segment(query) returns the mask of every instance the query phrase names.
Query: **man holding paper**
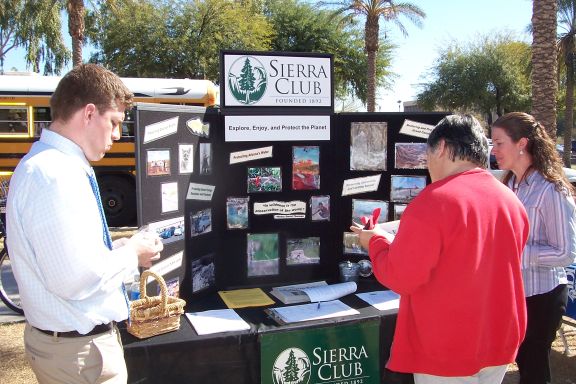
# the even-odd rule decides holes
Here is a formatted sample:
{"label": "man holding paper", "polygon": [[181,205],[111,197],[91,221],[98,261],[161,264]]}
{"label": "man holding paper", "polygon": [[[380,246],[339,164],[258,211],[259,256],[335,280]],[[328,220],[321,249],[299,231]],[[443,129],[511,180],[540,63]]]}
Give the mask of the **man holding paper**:
{"label": "man holding paper", "polygon": [[488,144],[480,125],[473,117],[453,115],[445,118],[434,128],[427,141],[427,161],[432,182],[409,204],[403,214],[398,231],[394,239],[378,226],[368,230],[354,225],[351,230],[359,234],[361,245],[368,249],[376,277],[384,285],[401,295],[395,337],[387,367],[393,371],[414,373],[415,384],[441,383],[501,383],[508,363],[513,362],[526,330],[526,315],[520,261],[529,230],[526,211],[515,195],[483,168],[487,164]]}

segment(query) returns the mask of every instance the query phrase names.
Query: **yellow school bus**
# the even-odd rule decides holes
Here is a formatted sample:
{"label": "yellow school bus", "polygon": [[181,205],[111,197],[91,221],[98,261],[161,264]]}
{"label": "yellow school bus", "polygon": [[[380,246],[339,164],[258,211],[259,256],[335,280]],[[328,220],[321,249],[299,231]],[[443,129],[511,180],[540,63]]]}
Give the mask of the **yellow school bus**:
{"label": "yellow school bus", "polygon": [[[0,75],[0,175],[9,176],[23,156],[29,151],[31,144],[39,138],[42,129],[49,127],[51,121],[49,100],[61,77],[27,74],[25,75]],[[134,171],[135,173],[135,155],[133,113],[128,111],[123,129],[122,137],[112,148],[101,161],[93,164],[98,177],[103,202],[109,225],[114,226],[129,225],[135,223],[136,205]],[[136,102],[157,103],[203,106],[211,106],[216,104],[218,90],[215,84],[207,80],[144,78],[121,78],[127,87],[134,93]]]}

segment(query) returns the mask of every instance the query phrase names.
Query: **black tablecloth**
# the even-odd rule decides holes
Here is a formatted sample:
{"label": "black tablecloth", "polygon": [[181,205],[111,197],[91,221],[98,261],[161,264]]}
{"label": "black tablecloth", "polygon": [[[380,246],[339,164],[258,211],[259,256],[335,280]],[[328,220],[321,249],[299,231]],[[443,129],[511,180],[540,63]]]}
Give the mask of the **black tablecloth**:
{"label": "black tablecloth", "polygon": [[[338,326],[338,325],[380,319],[380,360],[382,383],[413,383],[411,375],[397,374],[383,368],[389,356],[396,319],[395,313],[380,312],[353,294],[342,298],[342,302],[359,311],[359,315],[282,325],[278,325],[264,313],[264,307],[236,309],[236,312],[252,327],[247,331],[222,333],[202,336],[197,335],[186,317],[181,316],[180,330],[146,339],[140,340],[129,334],[121,327],[121,331],[129,377],[128,383],[174,383],[255,384],[260,383],[260,356],[259,335],[270,332],[283,332],[288,330]],[[216,293],[187,304],[186,311],[191,312],[227,308]],[[364,281],[359,283],[358,292],[384,289],[373,281]],[[283,305],[279,302],[273,306]]]}

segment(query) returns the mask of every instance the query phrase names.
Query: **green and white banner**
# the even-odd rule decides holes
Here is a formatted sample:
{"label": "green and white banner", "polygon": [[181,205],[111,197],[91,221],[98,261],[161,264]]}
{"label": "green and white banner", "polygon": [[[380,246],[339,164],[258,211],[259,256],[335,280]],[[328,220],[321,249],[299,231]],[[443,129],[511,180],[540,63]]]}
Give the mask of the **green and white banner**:
{"label": "green and white banner", "polygon": [[222,83],[224,95],[224,107],[237,106],[245,107],[264,106],[289,107],[332,107],[332,58],[326,55],[318,56],[264,55],[254,52],[247,52],[243,54],[223,53],[223,72]]}
{"label": "green and white banner", "polygon": [[375,320],[366,322],[328,327],[274,333],[261,335],[261,384],[376,384],[380,383],[379,328],[379,322]]}

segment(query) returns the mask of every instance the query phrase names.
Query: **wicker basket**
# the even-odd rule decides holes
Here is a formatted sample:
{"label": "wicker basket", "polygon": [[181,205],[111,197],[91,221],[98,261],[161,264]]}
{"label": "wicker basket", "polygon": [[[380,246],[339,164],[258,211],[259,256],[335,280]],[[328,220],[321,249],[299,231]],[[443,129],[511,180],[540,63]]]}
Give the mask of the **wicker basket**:
{"label": "wicker basket", "polygon": [[[145,338],[173,331],[179,329],[180,323],[180,317],[184,312],[185,301],[181,299],[167,295],[167,288],[164,279],[159,275],[149,270],[147,270],[142,273],[140,280],[140,286],[141,298],[130,303],[130,320],[127,329],[129,333],[139,338]],[[146,291],[146,284],[149,276],[156,279],[161,290],[161,296],[148,297]]]}

